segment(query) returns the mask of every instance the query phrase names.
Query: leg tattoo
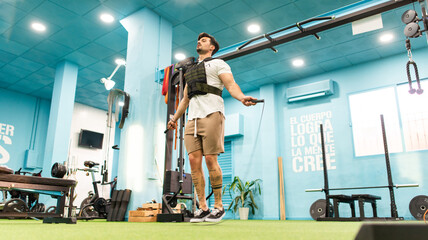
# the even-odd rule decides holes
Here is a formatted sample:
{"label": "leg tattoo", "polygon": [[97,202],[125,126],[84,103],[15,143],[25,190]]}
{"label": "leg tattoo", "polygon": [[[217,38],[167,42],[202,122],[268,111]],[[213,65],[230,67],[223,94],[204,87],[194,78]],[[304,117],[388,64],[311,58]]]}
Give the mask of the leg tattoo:
{"label": "leg tattoo", "polygon": [[199,208],[205,210],[208,208],[205,197],[205,182],[204,175],[202,169],[200,170],[202,171],[192,171],[191,176],[192,174],[192,180],[195,187],[199,202]]}
{"label": "leg tattoo", "polygon": [[223,205],[222,204],[222,185],[223,181],[222,180],[222,172],[220,167],[219,166],[215,168],[210,170],[209,169],[210,180],[212,189],[213,189],[215,201],[214,206],[215,208],[222,209]]}

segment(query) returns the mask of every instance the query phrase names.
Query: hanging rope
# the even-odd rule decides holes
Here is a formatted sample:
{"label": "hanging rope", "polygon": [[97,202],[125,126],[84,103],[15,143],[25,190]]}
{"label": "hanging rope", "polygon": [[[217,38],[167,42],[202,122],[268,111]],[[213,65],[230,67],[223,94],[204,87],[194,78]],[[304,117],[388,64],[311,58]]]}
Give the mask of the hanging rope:
{"label": "hanging rope", "polygon": [[[418,69],[416,64],[413,59],[412,56],[410,41],[409,39],[406,39],[406,46],[408,54],[409,60],[406,65],[407,76],[408,80],[409,88],[409,93],[412,94],[416,93],[420,95],[421,94],[423,93],[423,89],[421,89],[421,87]],[[412,65],[414,69],[416,79],[418,87],[418,89],[414,89],[412,86],[412,80],[410,72],[410,65]]]}

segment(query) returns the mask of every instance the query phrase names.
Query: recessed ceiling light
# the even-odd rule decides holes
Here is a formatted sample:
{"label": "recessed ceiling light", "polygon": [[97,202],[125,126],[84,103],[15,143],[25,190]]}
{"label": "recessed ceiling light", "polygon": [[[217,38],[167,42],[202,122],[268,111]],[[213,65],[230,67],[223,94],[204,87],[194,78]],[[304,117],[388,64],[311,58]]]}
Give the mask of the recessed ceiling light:
{"label": "recessed ceiling light", "polygon": [[100,19],[104,22],[108,23],[112,23],[115,19],[114,18],[111,14],[104,13],[100,15]]}
{"label": "recessed ceiling light", "polygon": [[185,54],[181,53],[176,53],[178,54],[174,54],[176,55],[174,56],[176,60],[180,61],[185,59],[186,58]]}
{"label": "recessed ceiling light", "polygon": [[292,65],[296,67],[302,67],[304,65],[304,61],[301,59],[296,59],[292,61]]}
{"label": "recessed ceiling light", "polygon": [[260,25],[256,24],[252,24],[248,26],[247,29],[250,33],[257,33],[259,32],[261,28],[260,29]]}
{"label": "recessed ceiling light", "polygon": [[31,25],[31,27],[35,30],[39,32],[44,32],[46,30],[46,26],[44,24],[37,22],[33,22]]}
{"label": "recessed ceiling light", "polygon": [[379,37],[379,41],[383,43],[388,43],[392,41],[394,37],[392,34],[388,33],[384,34]]}
{"label": "recessed ceiling light", "polygon": [[119,65],[125,65],[126,63],[126,61],[122,58],[117,58],[115,61],[116,64]]}

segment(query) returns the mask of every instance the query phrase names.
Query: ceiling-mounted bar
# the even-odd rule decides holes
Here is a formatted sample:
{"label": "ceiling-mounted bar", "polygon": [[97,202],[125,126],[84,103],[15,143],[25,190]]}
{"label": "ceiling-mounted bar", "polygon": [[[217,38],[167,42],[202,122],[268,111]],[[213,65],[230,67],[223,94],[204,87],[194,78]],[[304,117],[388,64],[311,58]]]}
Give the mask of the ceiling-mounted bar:
{"label": "ceiling-mounted bar", "polygon": [[[376,1],[361,1],[364,2],[369,3],[369,7],[341,16],[336,17],[334,20],[325,21],[306,28],[305,27],[303,32],[298,26],[294,25],[283,28],[267,34],[262,35],[252,39],[245,43],[236,50],[236,46],[233,51],[222,54],[222,50],[220,50],[216,57],[226,61],[256,52],[269,48],[271,49],[275,46],[311,35],[317,36],[317,33],[368,17],[415,2],[419,0],[390,0],[374,5],[371,3]],[[280,36],[275,37],[273,35],[282,33],[293,28],[297,30]],[[315,21],[316,17],[299,22],[300,26],[309,22]],[[266,39],[268,40],[257,43],[256,41]],[[323,20],[329,17],[322,16]],[[223,51],[227,51],[230,48],[227,48]],[[272,37],[270,39],[265,36],[267,36]],[[338,14],[331,14],[336,16]]]}
{"label": "ceiling-mounted bar", "polygon": [[[334,15],[330,17],[319,17],[313,18],[300,22],[275,31],[265,34],[262,35],[249,40],[245,43],[237,48],[237,51],[241,50],[248,45],[253,42],[261,39],[266,38],[270,43],[274,43],[276,41],[270,36],[296,27],[302,32],[306,31],[305,30],[302,26],[303,25],[311,22],[323,20],[330,20],[334,19]],[[314,35],[319,41],[319,36],[315,33]],[[272,49],[276,52],[278,51],[275,49],[276,50]],[[269,48],[274,48],[272,47],[271,47]]]}

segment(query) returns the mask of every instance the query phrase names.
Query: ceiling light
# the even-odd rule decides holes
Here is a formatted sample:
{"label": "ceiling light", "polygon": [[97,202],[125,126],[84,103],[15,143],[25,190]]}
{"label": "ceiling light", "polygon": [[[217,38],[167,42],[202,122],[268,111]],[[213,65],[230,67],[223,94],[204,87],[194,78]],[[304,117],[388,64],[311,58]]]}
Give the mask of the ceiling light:
{"label": "ceiling light", "polygon": [[296,59],[292,61],[292,65],[295,67],[302,67],[304,65],[304,61],[301,59]]}
{"label": "ceiling light", "polygon": [[392,34],[388,33],[386,34],[384,34],[379,37],[379,41],[384,43],[388,43],[392,41],[394,37]]}
{"label": "ceiling light", "polygon": [[114,17],[110,14],[105,13],[100,15],[100,19],[104,22],[109,23],[111,23],[115,20]]}
{"label": "ceiling light", "polygon": [[126,61],[122,58],[117,58],[115,61],[116,64],[119,65],[126,65]]}
{"label": "ceiling light", "polygon": [[33,22],[31,25],[31,27],[35,30],[39,32],[44,32],[46,30],[46,26],[44,24],[37,22]]}
{"label": "ceiling light", "polygon": [[260,29],[260,25],[256,24],[252,24],[248,26],[247,29],[250,33],[257,33],[259,32],[261,28]]}
{"label": "ceiling light", "polygon": [[185,54],[181,53],[177,53],[176,55],[175,53],[175,59],[179,61],[184,60],[186,58]]}
{"label": "ceiling light", "polygon": [[104,83],[106,90],[110,90],[114,87],[115,83],[116,82],[108,78],[101,78],[101,83]]}

